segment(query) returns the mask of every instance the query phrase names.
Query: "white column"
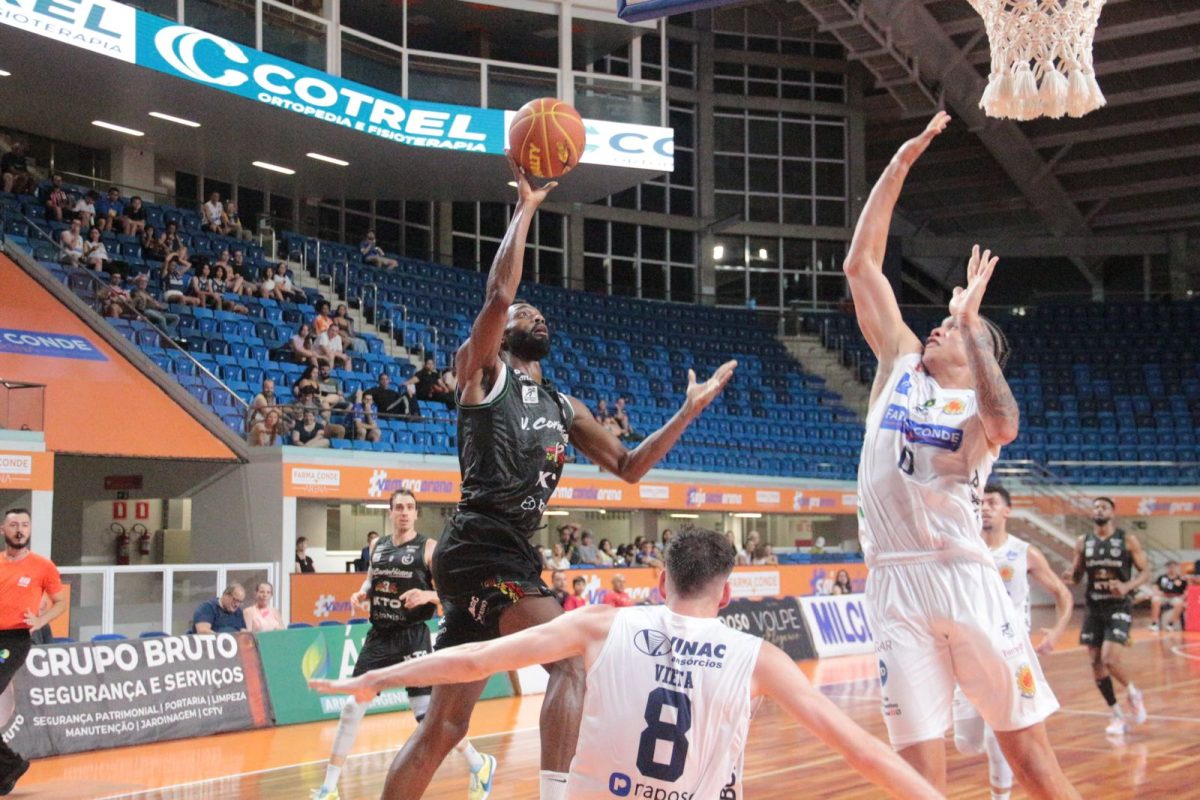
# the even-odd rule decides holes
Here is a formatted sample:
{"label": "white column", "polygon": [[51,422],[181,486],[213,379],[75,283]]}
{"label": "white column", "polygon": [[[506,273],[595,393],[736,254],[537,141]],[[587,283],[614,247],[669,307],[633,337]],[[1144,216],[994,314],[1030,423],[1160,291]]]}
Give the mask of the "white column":
{"label": "white column", "polygon": [[297,499],[293,497],[282,497],[282,518],[280,548],[280,569],[276,588],[283,620],[285,624],[290,623],[290,578],[292,570],[292,558],[295,548],[295,541],[297,537]]}
{"label": "white column", "polygon": [[51,553],[53,530],[53,490],[36,490],[31,492],[30,507],[32,518],[32,527],[30,547],[31,551],[47,558],[51,558]]}
{"label": "white column", "polygon": [[572,0],[563,0],[560,7],[558,25],[559,37],[559,99],[573,106],[574,102],[573,53],[572,26]]}

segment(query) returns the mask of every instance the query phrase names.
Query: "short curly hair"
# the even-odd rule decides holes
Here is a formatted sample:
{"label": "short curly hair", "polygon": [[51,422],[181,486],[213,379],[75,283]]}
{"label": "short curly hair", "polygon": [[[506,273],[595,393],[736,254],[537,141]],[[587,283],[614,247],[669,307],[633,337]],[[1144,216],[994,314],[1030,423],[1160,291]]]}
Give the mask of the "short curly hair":
{"label": "short curly hair", "polygon": [[725,536],[712,530],[698,527],[684,527],[673,537],[665,553],[666,571],[667,577],[675,593],[684,598],[694,597],[702,592],[718,578],[727,579],[735,564],[736,552]]}

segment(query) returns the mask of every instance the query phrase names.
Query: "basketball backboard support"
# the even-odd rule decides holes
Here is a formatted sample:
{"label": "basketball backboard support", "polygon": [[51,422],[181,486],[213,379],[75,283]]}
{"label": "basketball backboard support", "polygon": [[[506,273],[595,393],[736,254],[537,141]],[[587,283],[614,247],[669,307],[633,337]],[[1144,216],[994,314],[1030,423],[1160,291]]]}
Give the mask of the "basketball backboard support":
{"label": "basketball backboard support", "polygon": [[639,22],[661,17],[704,9],[730,3],[733,0],[617,0],[617,11],[619,18],[627,22]]}

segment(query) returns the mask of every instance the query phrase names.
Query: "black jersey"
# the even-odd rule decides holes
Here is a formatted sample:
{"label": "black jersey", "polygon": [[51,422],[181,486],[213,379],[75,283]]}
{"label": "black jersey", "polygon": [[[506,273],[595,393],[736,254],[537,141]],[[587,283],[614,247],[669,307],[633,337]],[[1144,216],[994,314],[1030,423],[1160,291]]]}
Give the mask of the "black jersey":
{"label": "black jersey", "polygon": [[1159,576],[1156,582],[1157,586],[1164,594],[1171,595],[1182,595],[1186,592],[1187,586],[1187,580],[1183,577],[1171,578],[1167,573]]}
{"label": "black jersey", "polygon": [[561,477],[574,413],[569,401],[549,381],[539,384],[521,371],[504,364],[485,403],[477,405],[460,405],[458,419],[458,446],[462,483],[458,511],[482,515],[501,521],[528,538],[532,536]]}
{"label": "black jersey", "polygon": [[1086,598],[1089,605],[1127,602],[1129,598],[1114,596],[1109,585],[1115,581],[1128,582],[1132,575],[1132,558],[1127,545],[1125,531],[1118,529],[1110,536],[1102,539],[1093,532],[1086,535],[1084,543],[1083,563],[1087,581]]}
{"label": "black jersey", "polygon": [[368,591],[370,606],[370,621],[374,627],[399,627],[422,623],[432,617],[435,611],[435,604],[426,604],[407,610],[399,597],[411,589],[432,590],[433,584],[430,570],[425,561],[426,537],[419,534],[411,540],[397,546],[390,535],[378,539],[370,558],[370,587]]}

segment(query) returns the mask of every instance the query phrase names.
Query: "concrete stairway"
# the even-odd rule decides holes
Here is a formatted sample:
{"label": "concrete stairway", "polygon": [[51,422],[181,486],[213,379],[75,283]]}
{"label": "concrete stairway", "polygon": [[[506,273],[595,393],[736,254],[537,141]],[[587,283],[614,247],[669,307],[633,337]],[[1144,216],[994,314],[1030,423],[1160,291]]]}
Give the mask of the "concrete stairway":
{"label": "concrete stairway", "polygon": [[841,395],[846,406],[856,413],[860,422],[865,419],[871,387],[858,381],[853,369],[840,365],[837,353],[826,349],[822,343],[820,336],[816,334],[800,334],[800,335],[780,337],[780,341],[784,344],[790,354],[802,363],[805,369],[824,378],[826,382],[826,388]]}

